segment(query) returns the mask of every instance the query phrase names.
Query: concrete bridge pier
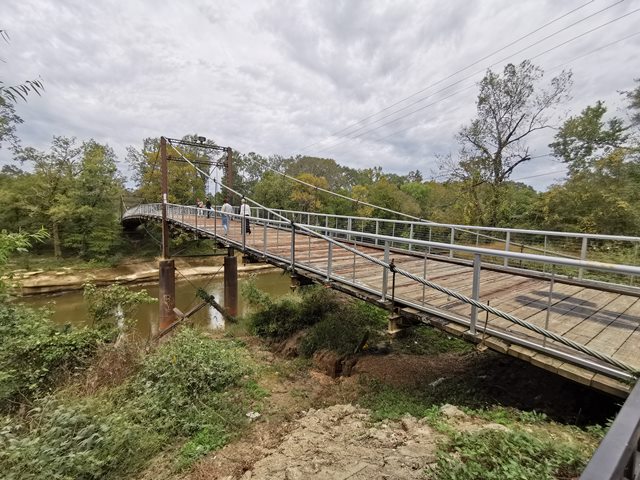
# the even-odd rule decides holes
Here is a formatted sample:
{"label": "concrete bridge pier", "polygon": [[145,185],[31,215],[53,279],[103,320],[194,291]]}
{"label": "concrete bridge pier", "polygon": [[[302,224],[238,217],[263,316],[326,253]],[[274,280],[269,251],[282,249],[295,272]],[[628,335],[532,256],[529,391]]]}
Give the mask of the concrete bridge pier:
{"label": "concrete bridge pier", "polygon": [[233,248],[229,246],[227,255],[224,258],[224,306],[226,310],[231,316],[236,317],[238,313],[238,290],[237,259]]}
{"label": "concrete bridge pier", "polygon": [[175,264],[173,259],[161,259],[159,262],[159,292],[160,314],[160,324],[159,326],[160,332],[170,327],[176,321],[176,316],[174,309],[176,304],[175,299]]}

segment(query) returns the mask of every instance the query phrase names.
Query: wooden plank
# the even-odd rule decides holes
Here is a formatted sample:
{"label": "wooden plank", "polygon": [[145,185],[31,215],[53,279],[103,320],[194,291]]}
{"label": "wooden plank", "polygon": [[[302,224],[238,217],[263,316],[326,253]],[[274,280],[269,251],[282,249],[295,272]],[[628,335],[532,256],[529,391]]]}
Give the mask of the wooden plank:
{"label": "wooden plank", "polygon": [[618,295],[614,300],[587,318],[564,333],[567,338],[585,344],[590,341],[610,325],[638,300],[635,296]]}
{"label": "wooden plank", "polygon": [[606,355],[614,355],[617,350],[624,344],[636,328],[631,322],[640,314],[640,299],[638,299],[614,321],[587,343],[586,346],[599,352]]}

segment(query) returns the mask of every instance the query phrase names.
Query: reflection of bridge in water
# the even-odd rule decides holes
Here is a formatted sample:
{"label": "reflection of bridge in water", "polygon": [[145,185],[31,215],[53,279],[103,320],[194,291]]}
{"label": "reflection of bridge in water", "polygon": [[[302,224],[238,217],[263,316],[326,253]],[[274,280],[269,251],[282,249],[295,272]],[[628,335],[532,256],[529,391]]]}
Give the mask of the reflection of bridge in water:
{"label": "reflection of bridge in water", "polygon": [[[238,215],[233,215],[228,236],[224,235],[219,212],[168,204],[167,218],[171,225],[215,240],[221,244],[241,250],[246,255],[291,271],[296,278],[325,284],[394,311],[392,326],[413,322],[424,322],[452,334],[516,357],[591,387],[622,396],[628,394],[630,382],[640,368],[640,289],[633,286],[640,274],[638,263],[639,238],[446,225],[430,223],[341,216],[253,208],[251,235],[243,233]],[[122,219],[125,225],[135,225],[143,220],[161,220],[161,204],[145,204],[126,211]],[[609,249],[630,254],[629,264],[596,262],[589,259],[592,254]]]}

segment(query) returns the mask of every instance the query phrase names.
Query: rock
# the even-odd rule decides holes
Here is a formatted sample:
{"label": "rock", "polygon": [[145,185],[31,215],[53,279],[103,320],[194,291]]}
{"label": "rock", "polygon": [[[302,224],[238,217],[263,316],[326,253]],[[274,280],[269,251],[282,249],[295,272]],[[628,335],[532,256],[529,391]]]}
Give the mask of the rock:
{"label": "rock", "polygon": [[494,423],[490,423],[485,425],[484,425],[479,429],[482,430],[492,430],[504,432],[510,432],[511,430],[507,427],[505,425]]}
{"label": "rock", "polygon": [[440,409],[441,413],[445,416],[449,418],[460,418],[460,419],[469,417],[465,413],[455,406],[448,404],[444,404]]}

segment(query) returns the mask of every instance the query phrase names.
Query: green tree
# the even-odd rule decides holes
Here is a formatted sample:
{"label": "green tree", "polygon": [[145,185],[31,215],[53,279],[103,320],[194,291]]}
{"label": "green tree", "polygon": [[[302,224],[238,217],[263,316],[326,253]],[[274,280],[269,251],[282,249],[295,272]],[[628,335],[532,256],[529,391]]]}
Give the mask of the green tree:
{"label": "green tree", "polygon": [[[296,182],[292,185],[290,198],[296,209],[307,212],[318,212],[322,211],[323,205],[323,193],[313,188]],[[325,177],[318,177],[309,173],[302,173],[297,176],[297,179],[308,184],[325,189],[328,189],[328,183]]]}
{"label": "green tree", "polygon": [[451,178],[464,181],[472,191],[486,184],[484,195],[475,195],[475,200],[481,200],[483,209],[482,223],[493,226],[498,223],[501,204],[504,200],[503,185],[518,166],[532,159],[525,139],[534,132],[550,127],[550,112],[566,98],[571,84],[571,73],[564,72],[553,78],[546,89],[536,88],[543,75],[543,71],[527,60],[518,65],[508,64],[500,75],[489,70],[480,83],[480,92],[476,103],[477,115],[470,125],[463,127],[458,134],[458,141],[461,147],[459,160],[446,165]]}
{"label": "green tree", "polygon": [[626,132],[628,128],[620,118],[614,117],[604,123],[603,118],[607,110],[603,102],[598,101],[595,106],[589,106],[581,112],[579,116],[568,118],[555,136],[555,141],[549,145],[555,156],[568,164],[570,174],[574,174],[585,169],[592,167],[594,161],[612,149],[622,147],[629,137]]}
{"label": "green tree", "polygon": [[79,165],[79,173],[66,196],[60,199],[59,209],[70,213],[66,215],[67,224],[64,245],[86,258],[102,258],[112,251],[119,239],[121,230],[119,219],[119,201],[123,189],[122,180],[118,172],[115,154],[111,148],[91,140],[83,145],[82,159]]}

